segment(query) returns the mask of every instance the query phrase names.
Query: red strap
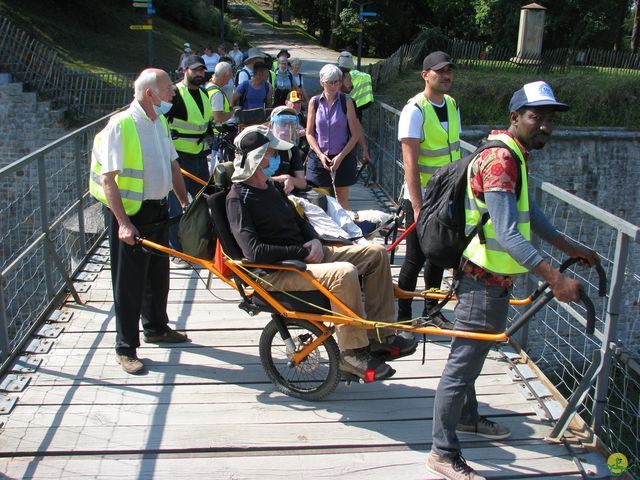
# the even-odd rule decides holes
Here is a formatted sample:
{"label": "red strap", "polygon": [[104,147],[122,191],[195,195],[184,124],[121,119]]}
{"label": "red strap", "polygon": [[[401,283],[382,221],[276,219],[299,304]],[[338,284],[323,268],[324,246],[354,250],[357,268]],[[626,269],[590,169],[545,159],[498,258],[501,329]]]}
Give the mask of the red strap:
{"label": "red strap", "polygon": [[391,357],[397,357],[401,355],[400,347],[396,346],[391,346],[389,353]]}

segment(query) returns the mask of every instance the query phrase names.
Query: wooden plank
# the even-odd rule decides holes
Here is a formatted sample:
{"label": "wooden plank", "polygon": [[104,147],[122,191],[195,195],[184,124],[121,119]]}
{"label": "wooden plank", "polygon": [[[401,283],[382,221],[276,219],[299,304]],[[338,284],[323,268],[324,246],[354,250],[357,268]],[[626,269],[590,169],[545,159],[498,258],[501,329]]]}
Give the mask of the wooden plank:
{"label": "wooden plank", "polygon": [[[379,446],[424,444],[429,442],[432,425],[431,420],[388,421],[377,420],[358,422],[327,422],[317,421],[312,424],[270,423],[267,418],[256,424],[243,424],[241,429],[236,422],[220,424],[221,416],[202,417],[200,422],[187,426],[166,424],[166,418],[159,411],[157,424],[152,426],[142,425],[100,424],[99,419],[93,419],[88,426],[72,426],[56,429],[46,425],[23,428],[5,428],[0,439],[0,451],[33,454],[43,451],[50,453],[120,451],[199,449],[206,448],[287,448],[312,447],[335,448],[352,445],[372,445]],[[504,417],[500,421],[512,431],[510,441],[534,439],[542,441],[551,431],[550,427],[531,417]],[[463,448],[468,445],[487,442],[479,437],[469,436],[462,444]]]}
{"label": "wooden plank", "polygon": [[[0,469],[10,476],[21,478],[32,472],[42,479],[56,478],[75,478],[79,475],[96,478],[211,478],[211,472],[216,472],[215,479],[289,479],[295,471],[306,480],[314,479],[343,478],[351,480],[363,480],[397,478],[408,480],[430,480],[441,478],[425,470],[426,448],[400,450],[382,449],[373,451],[357,450],[299,452],[268,455],[259,452],[238,454],[185,454],[110,458],[102,456],[27,457],[9,459],[0,463]],[[557,480],[580,478],[570,456],[562,447],[543,444],[533,445],[467,448],[464,453],[469,463],[481,473],[489,478],[499,476],[503,478],[536,472],[536,478],[553,478]],[[540,474],[552,474],[553,476],[539,477]],[[184,469],[185,461],[190,466]]]}
{"label": "wooden plank", "polygon": [[[154,404],[174,402],[184,404],[214,402],[249,402],[253,401],[287,403],[296,403],[301,401],[275,391],[275,387],[266,381],[259,383],[224,384],[220,383],[177,384],[141,384],[126,386],[119,384],[54,385],[29,387],[20,396],[19,405],[77,405],[98,403],[109,404]],[[338,402],[346,400],[359,399],[375,400],[380,399],[429,398],[434,396],[439,377],[392,379],[381,382],[366,384],[355,384],[348,387],[343,383],[338,384],[337,388],[325,402]],[[483,397],[493,395],[509,395],[519,390],[514,383],[507,383],[502,375],[481,375],[476,382],[476,393],[484,403]]]}

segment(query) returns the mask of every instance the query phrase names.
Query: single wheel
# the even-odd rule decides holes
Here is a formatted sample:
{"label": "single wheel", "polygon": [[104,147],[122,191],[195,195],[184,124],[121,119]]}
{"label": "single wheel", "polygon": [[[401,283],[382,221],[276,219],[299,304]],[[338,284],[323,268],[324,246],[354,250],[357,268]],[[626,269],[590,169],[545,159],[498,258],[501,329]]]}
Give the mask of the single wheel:
{"label": "single wheel", "polygon": [[322,332],[314,325],[306,321],[296,321],[288,319],[274,320],[267,324],[262,333],[259,345],[259,353],[262,364],[268,376],[279,391],[291,396],[307,400],[320,400],[334,391],[340,379],[339,365],[340,357],[339,349],[333,337],[328,338],[308,355],[306,359],[297,365],[292,365],[286,350],[285,343],[278,330],[278,321],[283,322],[290,335],[296,350],[300,351],[308,344],[314,341]]}

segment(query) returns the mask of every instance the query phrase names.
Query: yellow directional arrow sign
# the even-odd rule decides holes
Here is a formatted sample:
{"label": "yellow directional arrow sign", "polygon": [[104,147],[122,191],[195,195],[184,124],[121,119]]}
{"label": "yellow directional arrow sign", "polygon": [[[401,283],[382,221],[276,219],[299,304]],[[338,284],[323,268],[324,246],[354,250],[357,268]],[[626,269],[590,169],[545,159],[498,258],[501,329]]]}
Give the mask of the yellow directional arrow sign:
{"label": "yellow directional arrow sign", "polygon": [[153,30],[153,26],[151,25],[130,25],[129,28],[131,30]]}
{"label": "yellow directional arrow sign", "polygon": [[146,2],[133,2],[132,5],[133,7],[142,8],[146,8],[150,5]]}

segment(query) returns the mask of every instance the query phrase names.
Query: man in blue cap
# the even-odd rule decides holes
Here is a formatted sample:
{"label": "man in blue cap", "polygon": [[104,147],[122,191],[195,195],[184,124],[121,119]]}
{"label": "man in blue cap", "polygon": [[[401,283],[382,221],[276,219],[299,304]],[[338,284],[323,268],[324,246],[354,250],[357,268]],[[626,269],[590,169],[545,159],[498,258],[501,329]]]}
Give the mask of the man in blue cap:
{"label": "man in blue cap", "polygon": [[[594,251],[569,242],[560,235],[529,196],[527,185],[527,163],[530,151],[543,148],[551,136],[555,114],[569,109],[568,105],[557,101],[550,86],[541,80],[524,85],[511,97],[508,130],[493,130],[487,140],[503,142],[504,147],[488,148],[477,155],[470,164],[469,181],[467,186],[466,223],[473,229],[483,213],[488,212],[490,218],[483,227],[485,243],[476,235],[464,252],[459,281],[456,290],[458,302],[455,308],[455,329],[488,333],[499,333],[505,330],[509,307],[508,302],[515,276],[531,271],[548,281],[557,300],[565,302],[576,301],[579,297],[581,283],[563,275],[544,260],[530,241],[531,230],[567,255],[593,267],[598,261]],[[427,468],[451,480],[472,480],[485,479],[468,466],[462,455],[457,433],[476,435],[495,440],[508,438],[510,429],[479,415],[474,385],[493,343],[479,340],[454,338],[451,343],[451,350],[436,392],[433,421],[433,446],[427,460]]]}

